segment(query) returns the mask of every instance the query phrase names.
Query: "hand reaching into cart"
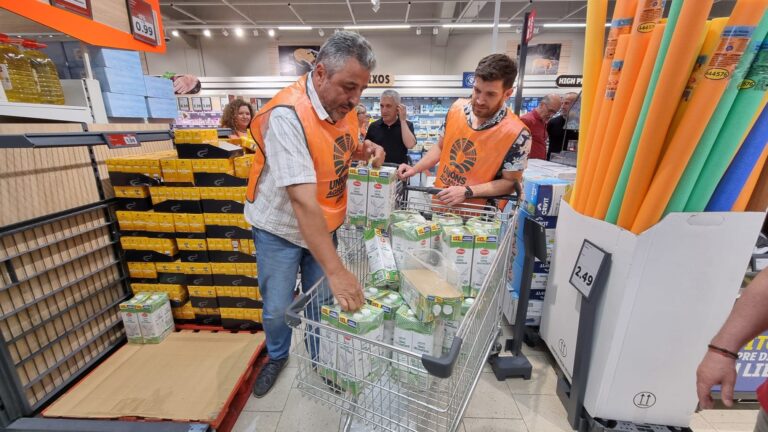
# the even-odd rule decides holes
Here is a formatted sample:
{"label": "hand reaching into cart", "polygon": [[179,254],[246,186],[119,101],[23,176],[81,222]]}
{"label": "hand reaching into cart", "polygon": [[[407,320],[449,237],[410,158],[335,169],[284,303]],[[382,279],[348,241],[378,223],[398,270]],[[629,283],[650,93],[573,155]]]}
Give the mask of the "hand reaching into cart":
{"label": "hand reaching into cart", "polygon": [[419,174],[419,172],[416,168],[404,163],[398,167],[397,172],[398,178],[401,180],[405,180],[415,175]]}
{"label": "hand reaching into cart", "polygon": [[331,291],[337,302],[344,311],[356,311],[362,307],[365,301],[364,297],[363,290],[356,276],[346,269],[344,269],[334,274],[328,274],[327,276]]}

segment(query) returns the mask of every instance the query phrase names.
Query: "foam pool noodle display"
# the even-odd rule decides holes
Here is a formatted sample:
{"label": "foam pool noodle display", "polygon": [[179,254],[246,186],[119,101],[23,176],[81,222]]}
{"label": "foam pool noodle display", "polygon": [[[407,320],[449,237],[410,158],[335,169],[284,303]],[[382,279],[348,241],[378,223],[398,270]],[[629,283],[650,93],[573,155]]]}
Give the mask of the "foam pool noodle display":
{"label": "foam pool noodle display", "polygon": [[[640,135],[636,133],[633,138],[637,137],[637,150],[631,164],[625,163],[622,171],[628,171],[626,187],[623,194],[617,225],[626,229],[630,229],[646,195],[656,169],[666,134],[676,110],[676,103],[681,97],[704,38],[707,18],[714,0],[701,0],[694,2],[683,2],[669,47],[664,59],[660,74],[649,105]],[[621,191],[617,185],[617,192]],[[670,104],[669,100],[676,101]]]}
{"label": "foam pool noodle display", "polygon": [[768,141],[768,106],[766,106],[739,150],[719,183],[705,211],[730,211],[733,205],[764,150]]}
{"label": "foam pool noodle display", "polygon": [[751,173],[734,204],[731,211],[741,212],[746,211],[749,201],[753,194],[757,185],[758,180],[765,166],[768,155],[768,146],[766,146]]}
{"label": "foam pool noodle display", "polygon": [[748,132],[755,112],[759,111],[763,104],[768,86],[768,45],[763,41],[760,50],[755,58],[751,67],[732,106],[729,114],[697,179],[684,208],[685,212],[700,212],[704,210],[729,164],[742,142],[741,138]]}
{"label": "foam pool noodle display", "polygon": [[[705,68],[704,78],[699,84],[688,109],[658,166],[632,226],[632,232],[639,233],[649,228],[661,219],[675,190],[671,185],[677,185],[683,176],[697,177],[736,98],[739,86],[751,64],[768,30],[768,15],[764,14],[768,0],[740,0],[736,5],[726,27],[720,44]],[[694,182],[688,180],[691,189]]]}

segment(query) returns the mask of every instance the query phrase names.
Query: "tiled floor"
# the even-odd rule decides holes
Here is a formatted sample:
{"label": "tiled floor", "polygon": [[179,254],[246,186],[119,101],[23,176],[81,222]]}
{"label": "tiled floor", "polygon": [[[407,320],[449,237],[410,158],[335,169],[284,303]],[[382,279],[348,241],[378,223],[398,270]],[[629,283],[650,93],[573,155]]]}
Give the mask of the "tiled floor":
{"label": "tiled floor", "polygon": [[[570,432],[565,410],[555,394],[556,374],[548,356],[542,351],[531,350],[524,346],[524,351],[534,367],[532,380],[512,379],[501,382],[497,381],[491,371],[490,367],[486,365],[458,432]],[[299,392],[295,384],[296,371],[295,362],[289,362],[270,394],[261,399],[250,398],[235,427],[233,432],[338,432],[340,423],[340,415],[334,410],[308,399]],[[694,432],[753,432],[757,411],[750,410],[704,411],[694,416],[691,426]]]}

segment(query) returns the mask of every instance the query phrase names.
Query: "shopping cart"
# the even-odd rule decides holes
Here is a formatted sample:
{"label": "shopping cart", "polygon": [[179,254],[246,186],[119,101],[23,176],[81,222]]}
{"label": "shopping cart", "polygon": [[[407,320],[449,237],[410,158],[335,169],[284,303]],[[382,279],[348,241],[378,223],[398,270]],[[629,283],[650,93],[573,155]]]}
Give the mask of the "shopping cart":
{"label": "shopping cart", "polygon": [[[515,202],[513,197],[503,212],[494,206],[474,206],[450,207],[434,203],[431,199],[408,197],[409,192],[436,193],[436,189],[402,187],[397,200],[398,209],[417,210],[430,219],[435,213],[474,215],[501,222],[499,249],[472,307],[462,321],[448,353],[440,357],[424,355],[349,333],[309,318],[317,314],[308,312],[311,307],[318,307],[320,281],[305,294],[299,295],[286,314],[286,322],[294,328],[291,355],[297,363],[297,383],[300,391],[342,412],[341,430],[349,431],[377,430],[386,431],[456,431],[479,379],[482,368],[498,335],[502,310],[502,292],[506,287],[514,232]],[[338,367],[333,370],[336,377],[355,381],[360,385],[345,390],[317,372],[322,366],[315,354],[310,355],[307,347],[315,344],[345,345],[347,350],[352,350],[362,361],[345,368]],[[338,232],[339,250],[345,265],[363,284],[368,272],[367,256],[360,227],[344,226]],[[359,370],[358,364],[377,365],[377,373]]]}

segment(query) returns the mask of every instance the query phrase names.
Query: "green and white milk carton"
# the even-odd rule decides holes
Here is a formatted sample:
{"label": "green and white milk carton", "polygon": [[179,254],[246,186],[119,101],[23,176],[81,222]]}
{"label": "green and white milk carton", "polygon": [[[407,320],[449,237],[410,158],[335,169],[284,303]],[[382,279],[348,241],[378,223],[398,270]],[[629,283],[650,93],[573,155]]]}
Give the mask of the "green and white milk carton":
{"label": "green and white milk carton", "polygon": [[441,237],[443,245],[441,251],[450,265],[455,269],[457,277],[456,285],[465,297],[471,293],[471,286],[472,267],[475,244],[475,236],[470,230],[462,226],[452,226],[450,227],[445,227]]}
{"label": "green and white milk carton", "polygon": [[142,308],[141,304],[150,293],[140,293],[132,298],[120,304],[119,308],[126,332],[128,341],[129,343],[142,344],[143,341],[139,319],[139,315]]}
{"label": "green and white milk carton", "polygon": [[424,223],[410,220],[395,223],[391,228],[392,234],[392,247],[396,263],[400,269],[404,267],[407,252],[412,253],[419,250],[427,250],[431,248],[431,240],[434,236],[439,235],[440,230],[437,224]]}
{"label": "green and white milk carton", "polygon": [[474,303],[475,299],[471,298],[465,298],[462,304],[461,311],[461,315],[459,320],[447,320],[443,322],[444,335],[442,341],[442,353],[445,354],[450,351],[451,346],[461,323],[467,313]]}
{"label": "green and white milk carton", "polygon": [[384,229],[388,228],[390,216],[395,206],[396,191],[397,187],[396,168],[392,167],[371,168],[369,172],[368,183],[367,216],[369,225],[375,228],[380,228]]}
{"label": "green and white milk carton", "polygon": [[498,220],[488,220],[484,217],[474,217],[467,220],[466,226],[471,229],[478,229],[490,234],[498,236],[501,230],[501,222]]}
{"label": "green and white milk carton", "polygon": [[370,169],[366,166],[359,166],[357,167],[350,167],[347,183],[348,196],[347,209],[347,219],[349,224],[356,226],[365,226],[367,222],[368,179]]}
{"label": "green and white milk carton", "polygon": [[458,289],[435,272],[428,269],[406,269],[401,272],[401,288],[400,293],[405,301],[413,311],[418,319],[423,322],[431,322],[437,319],[450,320],[459,319],[462,300],[462,294]]}
{"label": "green and white milk carton", "polygon": [[344,373],[337,373],[336,382],[345,390],[353,394],[359,394],[363,389],[365,381],[374,382],[381,376],[385,364],[382,359],[383,351],[380,347],[362,340],[361,337],[368,340],[379,342],[383,342],[383,310],[365,304],[356,312],[340,312],[338,318],[338,329],[358,336],[341,335],[341,342],[338,346],[337,369]]}
{"label": "green and white milk carton", "polygon": [[390,243],[389,238],[386,232],[379,229],[369,228],[364,231],[364,238],[369,267],[371,284],[376,287],[395,286],[399,283],[399,275]]}
{"label": "green and white milk carton", "polygon": [[159,343],[163,340],[173,331],[174,327],[172,312],[169,301],[168,294],[163,292],[153,292],[143,299],[140,304],[141,308],[138,313],[143,343],[148,344],[155,344]]}
{"label": "green and white milk carton", "polygon": [[[317,365],[318,375],[336,383],[337,354],[339,334],[335,331],[320,327],[319,330],[319,341]],[[325,305],[321,307],[321,323],[322,323],[334,329],[338,327],[338,319],[341,308],[337,305]]]}
{"label": "green and white milk carton", "polygon": [[[395,317],[394,340],[393,345],[416,354],[439,356],[441,352],[442,343],[441,339],[442,335],[438,334],[436,321],[427,323],[420,321],[414,312],[406,305],[402,305],[397,311]],[[428,374],[422,365],[419,357],[414,357],[394,352],[392,370],[393,376],[401,382],[405,382],[421,388],[426,388],[428,383],[426,378]]]}
{"label": "green and white milk carton", "polygon": [[384,342],[392,346],[394,338],[395,316],[397,311],[404,303],[404,301],[399,293],[393,291],[381,290],[379,295],[367,301],[372,306],[381,309],[384,313]]}
{"label": "green and white milk carton", "polygon": [[[464,226],[464,222],[462,217],[454,214],[442,213],[434,213],[432,217],[432,222],[436,223],[440,226],[442,231],[443,231],[449,227],[460,227]],[[433,241],[432,245],[433,249],[437,250],[442,252],[442,247],[443,243],[439,237],[434,243]]]}
{"label": "green and white milk carton", "polygon": [[426,223],[426,220],[418,211],[409,209],[403,210],[397,210],[393,211],[390,217],[390,225],[396,224],[396,223],[404,221],[413,221],[417,222]]}
{"label": "green and white milk carton", "polygon": [[471,284],[471,288],[468,297],[477,297],[485,279],[490,271],[493,262],[498,252],[500,238],[493,230],[489,231],[481,228],[471,228],[470,230],[475,236],[475,247],[473,257]]}

